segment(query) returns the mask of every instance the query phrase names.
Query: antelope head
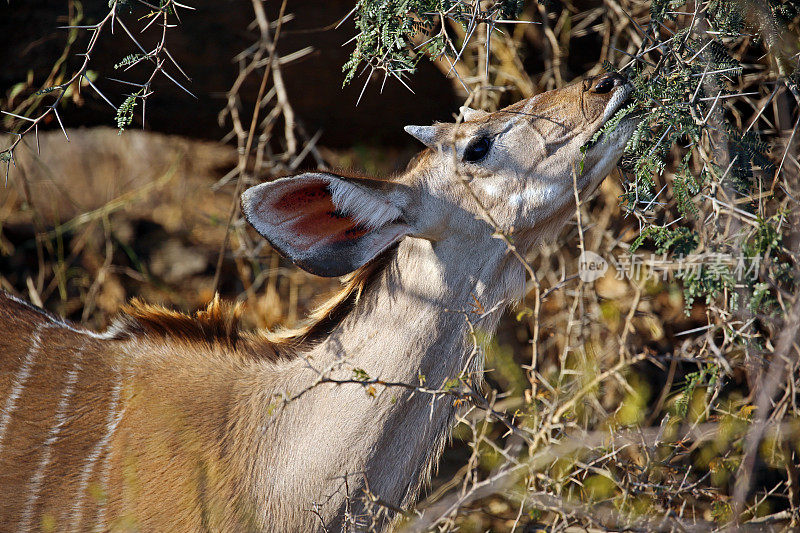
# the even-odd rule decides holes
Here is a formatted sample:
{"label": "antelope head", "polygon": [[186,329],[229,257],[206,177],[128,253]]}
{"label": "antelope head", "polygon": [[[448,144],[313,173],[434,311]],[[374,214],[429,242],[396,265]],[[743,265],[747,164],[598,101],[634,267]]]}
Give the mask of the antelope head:
{"label": "antelope head", "polygon": [[464,122],[405,127],[406,131],[428,147],[410,163],[405,173],[388,181],[346,177],[320,172],[308,173],[258,185],[246,191],[242,197],[243,211],[252,225],[286,256],[305,269],[318,275],[335,276],[354,271],[407,235],[438,243],[451,242],[463,252],[484,248],[498,229],[510,235],[522,253],[541,237],[558,230],[574,211],[574,189],[582,195],[590,194],[617,162],[634,128],[634,119],[626,118],[612,132],[591,143],[592,138],[630,96],[631,88],[618,74],[608,74],[530,98],[493,113],[462,108]]}

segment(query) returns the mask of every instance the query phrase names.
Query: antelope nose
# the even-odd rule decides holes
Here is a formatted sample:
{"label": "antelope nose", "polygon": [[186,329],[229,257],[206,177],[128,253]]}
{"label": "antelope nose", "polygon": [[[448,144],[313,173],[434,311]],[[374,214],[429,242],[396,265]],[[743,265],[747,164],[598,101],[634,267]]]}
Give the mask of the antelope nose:
{"label": "antelope nose", "polygon": [[594,82],[590,89],[593,92],[597,94],[605,94],[611,92],[616,87],[624,85],[626,81],[622,75],[615,73],[608,73],[597,78]]}

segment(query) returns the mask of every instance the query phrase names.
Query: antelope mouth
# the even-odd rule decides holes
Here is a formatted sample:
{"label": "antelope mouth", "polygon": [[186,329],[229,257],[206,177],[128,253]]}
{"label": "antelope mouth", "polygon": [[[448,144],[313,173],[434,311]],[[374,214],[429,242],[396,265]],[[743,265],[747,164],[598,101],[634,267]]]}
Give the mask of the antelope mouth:
{"label": "antelope mouth", "polygon": [[633,86],[629,83],[625,83],[617,88],[609,103],[608,103],[604,112],[604,124],[610,120],[624,108],[625,104],[630,102],[633,91]]}
{"label": "antelope mouth", "polygon": [[[590,149],[596,146],[605,140],[619,129],[628,130],[635,121],[638,114],[633,105],[629,105],[632,101],[633,87],[629,82],[618,87],[604,110],[602,122],[591,138],[585,145],[584,150]],[[624,134],[619,137],[629,138],[629,134]]]}

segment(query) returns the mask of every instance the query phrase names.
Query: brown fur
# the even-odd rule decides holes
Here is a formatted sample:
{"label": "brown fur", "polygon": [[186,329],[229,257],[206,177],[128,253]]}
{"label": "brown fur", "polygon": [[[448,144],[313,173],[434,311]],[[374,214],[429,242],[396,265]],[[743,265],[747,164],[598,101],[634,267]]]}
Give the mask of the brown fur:
{"label": "brown fur", "polygon": [[[273,359],[294,358],[296,350],[306,343],[314,343],[323,338],[349,313],[364,291],[372,285],[396,254],[396,245],[345,278],[343,288],[312,311],[304,322],[295,328],[288,328],[276,331],[240,332],[239,321],[242,312],[241,305],[222,302],[217,295],[205,308],[190,315],[134,299],[124,307],[110,329],[113,340],[131,340],[139,338],[161,339],[186,343],[221,347],[231,350]],[[35,310],[53,320],[59,320],[43,310]],[[4,301],[0,299],[0,307]]]}
{"label": "brown fur", "polygon": [[[81,465],[96,451],[94,465],[101,465],[108,451],[98,446],[103,434],[96,429],[106,426],[107,409],[115,379],[114,362],[100,340],[70,329],[67,324],[40,310],[11,298],[0,290],[0,355],[0,415],[7,415],[8,422],[0,442],[0,486],[4,495],[0,500],[0,530],[6,531],[23,519],[24,509],[30,509],[28,527],[38,529],[43,525],[63,525],[69,522],[68,510],[63,501],[64,494],[79,494],[82,483]],[[42,445],[54,432],[57,409],[62,399],[70,372],[74,375],[73,393],[65,405],[69,412],[58,431],[57,439],[45,450]],[[86,475],[85,486],[99,485],[100,469],[90,469]],[[41,474],[37,499],[31,503],[28,499],[34,479]],[[31,337],[37,337],[41,349],[29,360]],[[96,510],[98,500],[90,498],[86,507],[89,515]],[[16,402],[10,402],[11,391],[23,384]],[[31,363],[27,378],[19,370],[26,360]],[[45,463],[45,453],[50,455]]]}
{"label": "brown fur", "polygon": [[[396,253],[393,248],[349,276],[342,290],[314,311],[302,327],[280,332],[240,332],[241,307],[214,299],[206,308],[190,315],[136,300],[130,301],[102,339],[0,290],[0,409],[4,409],[16,384],[22,389],[10,413],[8,426],[0,443],[0,483],[5,497],[0,498],[0,531],[12,531],[11,525],[23,522],[33,528],[55,526],[55,530],[88,529],[109,517],[117,517],[113,527],[126,527],[147,522],[150,530],[247,530],[258,526],[246,498],[237,487],[244,484],[227,473],[242,471],[229,465],[238,431],[229,419],[238,368],[251,362],[293,358],[302,345],[319,341],[344,318]],[[164,515],[157,513],[161,502],[172,499],[182,493],[184,514]],[[68,408],[70,414],[45,452],[42,446],[52,434],[60,401]],[[26,380],[20,383],[20,369],[29,353],[31,338],[41,337]],[[172,466],[161,472],[147,468],[154,457],[164,457]],[[111,442],[103,442],[103,428],[116,423]],[[41,478],[35,501],[29,501],[34,477]],[[75,378],[66,403],[61,398],[66,395],[70,370]],[[113,492],[106,494],[100,488],[107,483]],[[136,427],[149,427],[146,437]]]}
{"label": "brown fur", "polygon": [[206,343],[210,345],[218,344],[235,350],[240,338],[238,323],[241,313],[241,306],[221,303],[217,295],[208,305],[205,310],[200,310],[191,315],[171,310],[135,299],[122,309],[122,316],[114,323],[113,330],[118,334],[114,337],[118,340],[140,336],[152,336],[168,338],[180,341]]}

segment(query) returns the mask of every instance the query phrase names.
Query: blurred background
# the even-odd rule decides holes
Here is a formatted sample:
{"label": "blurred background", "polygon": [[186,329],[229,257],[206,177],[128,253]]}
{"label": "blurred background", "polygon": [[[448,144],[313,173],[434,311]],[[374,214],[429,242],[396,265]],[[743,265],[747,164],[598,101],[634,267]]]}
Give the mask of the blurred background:
{"label": "blurred background", "polygon": [[[742,68],[731,77],[721,106],[729,123],[758,131],[777,170],[756,169],[757,186],[746,201],[719,204],[714,181],[693,195],[700,209],[687,219],[698,232],[701,251],[715,252],[724,238],[746,242],[767,231],[760,221],[781,216],[764,261],[777,257],[794,273],[797,122],[796,71],[780,64],[797,65],[797,18],[789,13],[779,28],[796,49],[778,52],[754,2],[670,2],[671,15],[655,24],[651,3],[626,0],[520,2],[514,21],[438,27],[462,54],[418,63],[415,72],[395,77],[375,63],[345,87],[342,67],[353,54],[356,31],[353,1],[232,2],[199,0],[167,10],[122,2],[113,21],[106,3],[14,1],[5,8],[0,44],[5,51],[0,80],[0,107],[6,132],[2,147],[14,146],[7,179],[0,189],[0,287],[92,329],[104,329],[127,300],[136,297],[188,312],[203,306],[215,295],[244,303],[244,328],[294,325],[338,287],[338,281],[317,278],[294,268],[245,225],[237,210],[238,191],[253,183],[314,167],[373,175],[398,173],[422,147],[403,132],[403,125],[454,120],[462,103],[489,111],[643,57],[661,69],[657,54],[678,44],[700,13],[713,22],[703,32],[720,36],[709,13],[723,5],[755,23],[720,40]],[[583,528],[681,529],[724,527],[737,517],[755,527],[795,525],[798,509],[795,408],[796,346],[790,348],[782,385],[763,420],[773,424],[763,450],[749,451],[745,441],[759,404],[758,386],[794,300],[793,291],[777,284],[767,288],[777,303],[768,312],[730,305],[729,294],[771,280],[771,269],[689,302],[683,281],[644,265],[636,274],[612,267],[596,282],[578,277],[579,244],[609,260],[628,257],[646,219],[666,226],[679,219],[673,182],[687,147],[667,146],[667,164],[652,180],[665,193],[641,212],[622,201],[632,177],[617,169],[556,240],[542,245],[529,260],[537,276],[523,302],[506,315],[495,338],[486,340],[486,395],[496,414],[469,406],[421,503],[423,518],[408,527],[466,531],[526,531]],[[662,254],[658,243],[646,242],[639,254]],[[508,468],[521,462],[528,467],[511,476]],[[707,169],[700,159],[691,166],[698,175]],[[416,35],[411,45],[423,46],[426,36]],[[490,14],[493,2],[475,4]],[[160,27],[160,16],[176,27]],[[143,60],[140,50],[157,51]]]}

